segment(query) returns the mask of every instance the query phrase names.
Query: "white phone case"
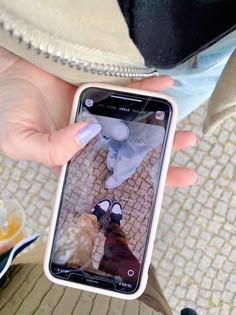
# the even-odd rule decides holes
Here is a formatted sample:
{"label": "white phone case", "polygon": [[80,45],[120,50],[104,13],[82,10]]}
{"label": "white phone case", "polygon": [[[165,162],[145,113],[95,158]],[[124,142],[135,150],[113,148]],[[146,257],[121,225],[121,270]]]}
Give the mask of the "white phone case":
{"label": "white phone case", "polygon": [[59,279],[50,274],[49,265],[57,219],[62,191],[65,177],[66,165],[62,167],[57,189],[55,202],[51,225],[47,244],[44,262],[44,271],[48,279],[53,282],[61,285],[97,293],[119,298],[130,300],[138,298],[144,291],[147,283],[149,266],[151,262],[151,258],[161,207],[168,168],[174,136],[176,127],[178,111],[175,101],[170,97],[160,93],[134,89],[106,84],[91,83],[81,85],[76,92],[73,103],[70,121],[70,125],[74,123],[80,96],[84,89],[95,87],[96,88],[101,88],[109,90],[126,92],[140,95],[158,97],[166,100],[172,105],[172,113],[168,135],[163,160],[162,168],[160,174],[160,178],[154,212],[153,214],[153,218],[150,230],[149,239],[146,252],[146,256],[144,258],[142,272],[140,276],[140,284],[138,289],[135,293],[131,294],[114,292],[109,290],[104,289],[81,284],[74,283],[69,281]]}

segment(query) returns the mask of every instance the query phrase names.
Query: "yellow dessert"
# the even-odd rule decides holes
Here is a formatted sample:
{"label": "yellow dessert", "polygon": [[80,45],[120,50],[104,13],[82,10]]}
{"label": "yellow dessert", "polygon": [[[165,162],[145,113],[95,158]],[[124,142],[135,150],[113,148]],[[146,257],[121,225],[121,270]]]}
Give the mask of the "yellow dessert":
{"label": "yellow dessert", "polygon": [[[17,232],[21,229],[22,221],[18,216],[12,214],[7,217],[8,226],[5,232],[1,227],[0,230],[0,241],[6,241],[8,240],[14,245],[23,239],[23,234],[21,231],[18,235]],[[13,237],[15,234],[16,234],[16,237]],[[13,238],[12,240],[12,236]]]}

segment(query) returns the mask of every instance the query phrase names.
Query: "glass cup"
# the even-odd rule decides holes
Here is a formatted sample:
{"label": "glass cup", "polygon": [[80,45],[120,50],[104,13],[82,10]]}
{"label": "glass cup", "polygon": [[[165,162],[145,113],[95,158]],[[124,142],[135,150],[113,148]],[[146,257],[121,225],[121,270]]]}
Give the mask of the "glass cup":
{"label": "glass cup", "polygon": [[25,223],[25,215],[24,211],[20,205],[16,200],[0,200],[0,254],[16,245],[20,241],[24,238],[23,230]]}

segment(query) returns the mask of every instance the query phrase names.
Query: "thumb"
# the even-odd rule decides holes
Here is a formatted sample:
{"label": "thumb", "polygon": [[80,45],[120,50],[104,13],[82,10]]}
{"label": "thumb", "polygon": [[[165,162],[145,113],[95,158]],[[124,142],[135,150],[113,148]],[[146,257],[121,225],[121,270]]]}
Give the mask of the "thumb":
{"label": "thumb", "polygon": [[20,137],[18,133],[17,143],[14,144],[14,151],[19,152],[15,159],[29,160],[38,162],[48,166],[58,166],[64,164],[71,159],[74,154],[82,148],[93,138],[100,132],[101,128],[100,124],[90,124],[85,122],[81,122],[66,127],[58,131],[51,133],[43,133],[38,131],[32,130],[22,131]]}

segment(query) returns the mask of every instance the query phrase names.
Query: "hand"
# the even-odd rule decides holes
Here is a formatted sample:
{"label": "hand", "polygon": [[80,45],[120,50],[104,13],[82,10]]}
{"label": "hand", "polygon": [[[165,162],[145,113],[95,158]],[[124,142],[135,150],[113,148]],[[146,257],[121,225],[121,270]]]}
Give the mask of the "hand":
{"label": "hand", "polygon": [[[29,160],[38,162],[53,168],[64,164],[79,150],[85,145],[77,140],[87,123],[83,122],[68,126],[72,102],[76,87],[40,69],[28,62],[20,58],[0,47],[0,148],[9,158],[19,160]],[[198,179],[194,171],[186,168],[178,168],[170,167],[168,172],[167,185],[176,186],[186,186],[194,184]],[[132,87],[155,91],[159,91],[168,88],[173,85],[173,80],[167,76],[162,76],[137,82],[130,85]],[[197,140],[196,136],[190,132],[176,132],[174,148],[181,149],[196,144]]]}

